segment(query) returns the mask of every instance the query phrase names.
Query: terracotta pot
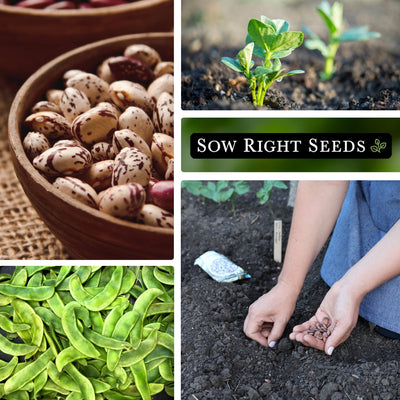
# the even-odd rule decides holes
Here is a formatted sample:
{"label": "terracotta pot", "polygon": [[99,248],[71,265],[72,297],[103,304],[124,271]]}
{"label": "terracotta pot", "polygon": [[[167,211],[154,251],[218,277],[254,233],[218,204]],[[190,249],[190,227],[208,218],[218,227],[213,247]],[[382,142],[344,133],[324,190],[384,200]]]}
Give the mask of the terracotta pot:
{"label": "terracotta pot", "polygon": [[169,33],[151,33],[147,34],[127,35],[93,43],[68,52],[43,66],[26,81],[18,92],[11,107],[9,119],[9,137],[10,149],[16,173],[28,197],[43,220],[58,239],[62,242],[73,257],[77,259],[173,259],[173,230],[169,229],[147,226],[115,218],[82,204],[57,190],[34,168],[24,152],[21,139],[23,132],[23,121],[30,112],[31,107],[44,96],[47,89],[57,87],[64,72],[75,68],[91,71],[105,58],[122,53],[126,46],[135,43],[143,43],[155,48],[164,60],[173,60],[173,35]]}
{"label": "terracotta pot", "polygon": [[62,53],[88,43],[121,35],[145,32],[162,32],[171,31],[173,27],[173,0],[140,0],[128,4],[94,9],[64,10],[48,10],[26,9],[20,7],[0,5],[0,52],[2,60],[0,64],[0,75],[20,80],[24,80],[41,66]]}

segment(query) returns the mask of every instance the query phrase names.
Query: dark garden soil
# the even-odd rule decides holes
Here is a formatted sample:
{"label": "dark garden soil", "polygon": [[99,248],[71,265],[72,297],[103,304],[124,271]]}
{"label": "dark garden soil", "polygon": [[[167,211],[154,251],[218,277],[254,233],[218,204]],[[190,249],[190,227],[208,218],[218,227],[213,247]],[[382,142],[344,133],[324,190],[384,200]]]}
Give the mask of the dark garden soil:
{"label": "dark garden soil", "polygon": [[182,62],[182,108],[189,110],[245,109],[249,110],[260,109],[297,110],[311,109],[322,110],[400,110],[400,53],[390,53],[377,48],[372,48],[363,43],[347,48],[339,53],[337,61],[337,72],[332,80],[325,82],[320,79],[318,74],[323,68],[322,59],[316,54],[311,55],[304,47],[296,51],[296,64],[283,61],[287,70],[304,69],[307,73],[286,78],[279,82],[274,82],[268,91],[263,107],[253,107],[248,82],[238,73],[231,70],[220,62],[222,56],[235,57],[239,49],[219,49],[215,47],[208,52],[199,51],[193,54],[187,49],[183,49]]}
{"label": "dark garden soil", "polygon": [[[211,400],[301,399],[330,400],[400,399],[400,341],[386,338],[373,331],[365,320],[360,319],[348,340],[336,349],[331,357],[319,351],[288,340],[288,336],[293,326],[308,319],[316,310],[328,289],[327,285],[320,278],[319,271],[324,251],[318,257],[308,275],[293,315],[282,338],[274,349],[264,348],[244,335],[242,329],[249,305],[264,293],[273,287],[279,274],[281,265],[273,261],[273,221],[280,218],[283,222],[283,248],[285,248],[291,220],[292,208],[287,206],[288,190],[273,189],[271,195],[272,215],[267,205],[259,205],[255,193],[263,184],[255,181],[250,183],[250,192],[235,198],[236,217],[232,212],[229,202],[219,204],[189,194],[186,190],[182,189],[182,259],[181,360],[182,400]],[[223,254],[242,267],[251,275],[250,279],[232,283],[219,283],[213,280],[197,266],[193,265],[195,259],[210,249]]]}
{"label": "dark garden soil", "polygon": [[[398,25],[400,14],[400,8],[397,0],[343,0],[346,28],[362,25],[369,25],[372,30],[378,30],[381,34],[381,38],[363,42],[342,43],[336,57],[337,68],[334,78],[328,82],[323,82],[319,77],[319,73],[323,68],[323,58],[319,52],[307,50],[303,45],[288,57],[281,60],[284,69],[303,69],[306,73],[286,78],[279,82],[274,82],[268,92],[263,106],[256,109],[299,110],[400,110],[400,41]],[[254,110],[248,85],[239,73],[234,72],[219,61],[224,56],[235,58],[239,50],[243,48],[247,24],[250,18],[258,18],[262,14],[272,18],[283,18],[289,21],[293,30],[300,30],[302,25],[306,25],[326,40],[325,29],[315,9],[320,0],[288,0],[263,2],[252,0],[241,1],[235,0],[205,0],[200,3],[194,0],[186,0],[183,5],[182,50],[182,109],[187,110],[204,110],[237,109]]]}

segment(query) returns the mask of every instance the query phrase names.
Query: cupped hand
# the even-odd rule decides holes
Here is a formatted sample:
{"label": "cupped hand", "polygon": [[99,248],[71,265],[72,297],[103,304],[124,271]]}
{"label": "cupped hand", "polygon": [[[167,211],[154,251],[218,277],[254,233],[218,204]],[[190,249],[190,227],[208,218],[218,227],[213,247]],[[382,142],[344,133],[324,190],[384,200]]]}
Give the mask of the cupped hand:
{"label": "cupped hand", "polygon": [[281,337],[288,322],[294,311],[297,298],[297,294],[295,290],[283,281],[280,282],[267,293],[262,296],[249,307],[248,315],[245,320],[243,329],[246,335],[250,338],[265,346],[273,347]]}
{"label": "cupped hand", "polygon": [[357,322],[361,299],[353,292],[351,287],[340,281],[339,281],[332,286],[326,295],[314,316],[307,321],[300,325],[295,326],[289,338],[302,343],[307,346],[316,348],[323,351],[330,356],[334,349],[342,343],[349,337]]}

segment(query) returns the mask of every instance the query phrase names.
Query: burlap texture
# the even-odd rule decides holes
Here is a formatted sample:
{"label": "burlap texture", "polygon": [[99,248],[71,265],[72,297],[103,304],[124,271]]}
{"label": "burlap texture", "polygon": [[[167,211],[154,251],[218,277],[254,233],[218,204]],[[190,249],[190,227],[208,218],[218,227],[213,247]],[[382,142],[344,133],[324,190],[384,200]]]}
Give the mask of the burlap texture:
{"label": "burlap texture", "polygon": [[7,131],[7,125],[9,109],[12,103],[13,95],[4,82],[0,80],[0,260],[21,260],[25,259],[40,260],[55,260],[68,259],[69,257],[62,245],[49,230],[33,208],[29,200],[26,196],[15,174],[8,146]]}

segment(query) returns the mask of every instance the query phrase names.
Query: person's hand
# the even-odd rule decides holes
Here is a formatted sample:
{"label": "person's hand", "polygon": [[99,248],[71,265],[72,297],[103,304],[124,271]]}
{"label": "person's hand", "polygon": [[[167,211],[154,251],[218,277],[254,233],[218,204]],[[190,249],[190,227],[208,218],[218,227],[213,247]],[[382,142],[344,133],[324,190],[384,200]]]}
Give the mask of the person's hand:
{"label": "person's hand", "polygon": [[[326,354],[331,355],[334,349],[342,343],[349,337],[357,322],[358,317],[359,307],[361,300],[348,284],[342,281],[337,281],[327,293],[320,306],[312,318],[300,325],[295,326],[289,338],[302,343],[307,346],[313,347],[320,350],[325,351]],[[310,326],[314,329],[316,325],[321,327],[318,323],[328,322],[329,319],[329,326],[323,334],[312,334],[308,333]],[[325,331],[326,323],[324,328],[322,325],[322,331]]]}
{"label": "person's hand", "polygon": [[265,346],[273,347],[281,337],[288,322],[295,308],[297,297],[297,292],[285,282],[281,281],[267,293],[262,296],[249,307],[248,315],[245,320],[243,329],[246,335],[250,338]]}

